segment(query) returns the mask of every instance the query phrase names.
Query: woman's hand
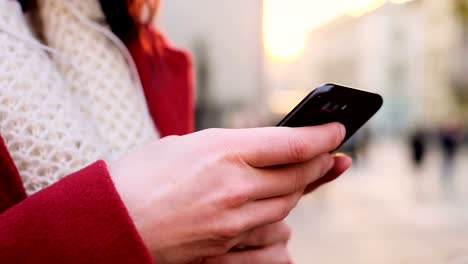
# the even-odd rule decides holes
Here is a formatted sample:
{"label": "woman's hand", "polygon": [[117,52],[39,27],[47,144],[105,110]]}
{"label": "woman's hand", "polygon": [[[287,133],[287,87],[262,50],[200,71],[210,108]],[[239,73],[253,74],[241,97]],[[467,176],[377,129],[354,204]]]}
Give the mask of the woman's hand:
{"label": "woman's hand", "polygon": [[[286,264],[293,263],[287,248],[287,244],[291,236],[291,231],[288,225],[283,221],[272,224],[252,230],[248,237],[232,250],[224,255],[199,261],[191,264],[241,264],[245,263],[268,264]],[[350,167],[352,162],[351,158],[343,154],[335,154],[333,157],[335,161],[334,167],[324,176],[306,188],[306,194],[312,192],[321,186],[337,178],[346,170]]]}
{"label": "woman's hand", "polygon": [[288,225],[283,221],[255,229],[238,245],[232,250],[224,255],[212,258],[208,258],[198,263],[207,264],[241,264],[245,263],[266,264],[287,264],[292,262],[288,252],[287,245],[291,235],[291,231]]}
{"label": "woman's hand", "polygon": [[223,255],[248,237],[252,231],[259,227],[278,222],[285,218],[296,204],[308,186],[318,180],[333,168],[335,161],[329,153],[339,145],[344,137],[345,131],[342,125],[336,123],[321,126],[302,128],[266,128],[235,130],[211,129],[185,136],[164,138],[110,165],[110,170],[116,186],[139,232],[158,264],[175,263],[189,263],[198,259]]}

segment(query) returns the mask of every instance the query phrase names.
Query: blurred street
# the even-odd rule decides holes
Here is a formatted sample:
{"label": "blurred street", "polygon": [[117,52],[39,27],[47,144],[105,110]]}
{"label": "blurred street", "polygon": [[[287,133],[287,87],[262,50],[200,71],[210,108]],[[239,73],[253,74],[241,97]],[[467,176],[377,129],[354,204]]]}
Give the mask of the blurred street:
{"label": "blurred street", "polygon": [[419,172],[412,168],[405,145],[394,142],[388,142],[373,145],[368,153],[368,159],[359,163],[341,179],[304,199],[288,220],[294,229],[290,247],[295,263],[303,264],[310,263],[388,264],[401,263],[468,263],[468,175],[462,172],[468,171],[468,153],[464,150],[457,160],[454,175],[453,189],[448,183],[442,185],[440,181],[442,159],[438,151],[431,151],[424,165]]}
{"label": "blurred street", "polygon": [[347,151],[358,155],[357,164],[339,180],[304,198],[288,220],[293,226],[293,236],[290,246],[295,263],[342,264],[459,263],[468,264],[468,149],[468,26],[468,0],[266,0],[260,1],[173,0],[164,2],[158,25],[176,45],[190,51],[193,56],[196,81],[196,130],[212,127],[241,128],[274,125],[293,109],[311,90],[325,83],[335,83],[380,94],[385,102],[381,110],[365,127],[360,136],[348,141]]}

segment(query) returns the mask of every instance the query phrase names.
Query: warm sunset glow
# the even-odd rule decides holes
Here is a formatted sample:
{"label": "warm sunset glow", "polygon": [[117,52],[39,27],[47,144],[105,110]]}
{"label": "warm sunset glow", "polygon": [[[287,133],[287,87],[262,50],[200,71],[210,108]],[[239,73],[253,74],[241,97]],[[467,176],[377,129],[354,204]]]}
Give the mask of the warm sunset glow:
{"label": "warm sunset glow", "polygon": [[413,0],[287,0],[263,0],[263,19],[264,45],[268,57],[281,60],[293,60],[303,52],[306,38],[308,34],[314,29],[327,23],[341,16],[346,15],[357,17],[372,11],[378,8],[387,2],[391,2],[399,4],[408,2]]}
{"label": "warm sunset glow", "polygon": [[345,1],[349,3],[349,6],[344,9],[346,10],[343,10],[344,14],[349,15],[354,17],[358,17],[375,10],[386,3],[386,0],[355,0],[351,1]]}
{"label": "warm sunset glow", "polygon": [[286,115],[292,109],[307,95],[308,91],[303,89],[289,89],[287,90],[275,90],[271,91],[268,102],[269,108],[272,112],[277,115],[282,116]]}

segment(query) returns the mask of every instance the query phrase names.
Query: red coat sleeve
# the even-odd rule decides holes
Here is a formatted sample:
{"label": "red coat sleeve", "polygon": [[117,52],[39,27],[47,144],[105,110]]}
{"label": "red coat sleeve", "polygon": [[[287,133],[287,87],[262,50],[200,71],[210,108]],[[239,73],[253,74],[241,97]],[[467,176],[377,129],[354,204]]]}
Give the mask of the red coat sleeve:
{"label": "red coat sleeve", "polygon": [[57,183],[29,197],[20,203],[12,207],[0,215],[0,263],[45,263],[49,264],[60,263],[76,264],[80,263],[152,263],[151,257],[147,249],[144,245],[124,205],[115,189],[104,162],[99,161],[67,177]]}

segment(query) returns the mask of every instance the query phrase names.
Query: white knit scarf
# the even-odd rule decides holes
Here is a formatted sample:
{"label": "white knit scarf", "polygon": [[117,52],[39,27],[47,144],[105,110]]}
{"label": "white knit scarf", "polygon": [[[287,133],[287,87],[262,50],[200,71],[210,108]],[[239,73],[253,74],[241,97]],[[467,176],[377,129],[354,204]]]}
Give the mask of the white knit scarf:
{"label": "white knit scarf", "polygon": [[21,174],[28,193],[33,193],[56,182],[64,176],[81,168],[99,159],[113,160],[130,151],[143,145],[158,136],[149,115],[139,79],[135,78],[133,62],[126,60],[125,52],[106,27],[99,27],[96,23],[104,21],[104,16],[97,0],[39,0],[38,4],[49,54],[35,42],[17,1],[7,0],[0,0],[0,133],[4,138],[8,149]]}

